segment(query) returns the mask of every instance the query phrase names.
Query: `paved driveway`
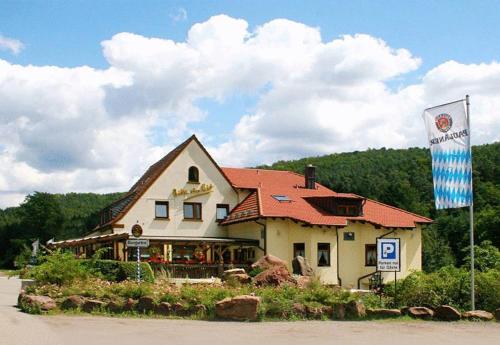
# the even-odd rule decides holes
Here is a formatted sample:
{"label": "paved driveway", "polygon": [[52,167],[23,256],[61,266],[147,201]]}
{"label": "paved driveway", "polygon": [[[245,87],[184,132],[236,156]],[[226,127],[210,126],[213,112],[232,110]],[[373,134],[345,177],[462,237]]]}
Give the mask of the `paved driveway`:
{"label": "paved driveway", "polygon": [[182,320],[146,319],[69,316],[35,316],[22,313],[12,306],[16,303],[20,284],[19,280],[0,277],[0,345],[81,345],[117,344],[121,345],[154,344],[189,344],[236,345],[299,344],[303,345],[334,344],[400,344],[405,345],[420,344],[475,344],[500,344],[500,323],[481,323],[463,322],[453,323],[431,322],[401,322],[395,321],[365,322],[344,322],[326,321],[242,323],[232,322],[213,322]]}

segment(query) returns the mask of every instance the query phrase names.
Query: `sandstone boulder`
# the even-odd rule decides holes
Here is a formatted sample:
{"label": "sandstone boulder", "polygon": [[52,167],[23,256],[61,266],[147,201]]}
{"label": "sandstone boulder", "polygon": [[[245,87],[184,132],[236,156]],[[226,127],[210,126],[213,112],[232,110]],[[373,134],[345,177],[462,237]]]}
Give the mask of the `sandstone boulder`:
{"label": "sandstone boulder", "polygon": [[89,299],[85,301],[81,307],[82,311],[89,313],[90,313],[93,311],[95,311],[105,307],[105,303],[101,301],[92,299]]}
{"label": "sandstone boulder", "polygon": [[175,314],[179,316],[183,316],[187,315],[189,311],[187,307],[181,303],[177,302],[172,305],[172,309],[171,309]]}
{"label": "sandstone boulder", "polygon": [[156,306],[153,298],[148,296],[142,296],[144,297],[140,297],[137,303],[136,308],[139,312],[144,313],[149,313],[154,311]]}
{"label": "sandstone boulder", "polygon": [[304,276],[313,276],[314,272],[314,271],[305,258],[301,256],[296,256],[292,261],[292,263],[293,273],[296,274]]}
{"label": "sandstone boulder", "polygon": [[362,302],[358,301],[351,301],[345,304],[345,316],[349,318],[361,318],[366,316],[366,310],[365,306]]}
{"label": "sandstone boulder", "polygon": [[76,309],[80,308],[85,302],[85,298],[81,296],[77,295],[72,295],[63,300],[61,304],[61,309],[65,310]]}
{"label": "sandstone boulder", "polygon": [[293,313],[300,316],[306,316],[306,308],[303,304],[299,303],[294,303],[292,306]]}
{"label": "sandstone boulder", "polygon": [[246,271],[242,268],[234,268],[236,269],[232,269],[226,270],[224,271],[222,276],[222,280],[226,280],[231,276],[237,274],[246,274]]}
{"label": "sandstone boulder", "polygon": [[226,298],[216,303],[215,308],[216,316],[223,319],[243,321],[244,320],[256,320],[258,308],[260,304],[260,298],[255,296],[243,295],[241,296],[237,296],[233,298]]}
{"label": "sandstone boulder", "polygon": [[308,317],[308,318],[319,319],[320,319],[323,314],[323,310],[321,306],[306,306],[306,313]]}
{"label": "sandstone boulder", "polygon": [[246,284],[251,282],[251,277],[247,274],[245,270],[241,268],[234,268],[236,269],[232,269],[224,271],[222,278],[223,281],[235,281],[240,283],[241,284]]}
{"label": "sandstone boulder", "polygon": [[123,310],[129,312],[134,310],[136,306],[137,302],[131,298],[128,298],[126,302],[125,302],[123,306]]}
{"label": "sandstone boulder", "polygon": [[372,316],[381,318],[385,318],[398,317],[402,315],[400,310],[398,309],[385,309],[382,308],[378,309],[367,309],[366,312],[368,316]]}
{"label": "sandstone boulder", "polygon": [[205,314],[207,310],[205,305],[201,304],[197,304],[189,308],[189,312],[192,314],[199,315]]}
{"label": "sandstone boulder", "polygon": [[246,274],[234,274],[232,277],[241,284],[246,284],[251,283],[252,279],[249,275],[245,273]]}
{"label": "sandstone boulder", "polygon": [[329,318],[333,318],[334,316],[334,308],[330,306],[322,306],[322,315],[327,316]]}
{"label": "sandstone boulder", "polygon": [[430,319],[433,317],[434,313],[432,310],[426,307],[409,307],[407,313],[410,316],[414,318],[423,319]]}
{"label": "sandstone boulder", "polygon": [[461,316],[461,313],[456,309],[455,308],[448,305],[441,305],[436,308],[434,313],[434,317],[439,320],[446,321],[455,321],[460,320]]}
{"label": "sandstone boulder", "polygon": [[273,267],[278,266],[285,267],[286,269],[286,262],[275,256],[271,255],[266,255],[261,258],[250,266],[253,268],[259,268],[263,270],[266,270]]}
{"label": "sandstone boulder", "polygon": [[21,304],[23,299],[26,294],[24,290],[21,290],[18,296],[17,302],[17,306],[20,307],[21,307]]}
{"label": "sandstone boulder", "polygon": [[57,306],[55,300],[47,296],[31,295],[25,294],[20,297],[20,306],[23,307],[33,308],[37,308],[42,311],[48,311],[56,308]]}
{"label": "sandstone boulder", "polygon": [[106,306],[106,308],[109,312],[114,313],[120,313],[123,311],[124,307],[123,305],[115,301],[110,301]]}
{"label": "sandstone boulder", "polygon": [[333,310],[333,318],[339,320],[344,320],[346,316],[345,304],[341,303],[334,305]]}
{"label": "sandstone boulder", "polygon": [[309,287],[312,281],[312,277],[308,276],[295,276],[294,278],[296,283],[299,288],[303,289]]}
{"label": "sandstone boulder", "polygon": [[169,315],[172,309],[172,307],[170,303],[166,302],[160,302],[156,307],[155,312],[160,315]]}
{"label": "sandstone boulder", "polygon": [[493,319],[493,314],[489,312],[481,310],[475,310],[471,311],[468,311],[461,314],[464,319],[475,320],[489,321]]}
{"label": "sandstone boulder", "polygon": [[286,283],[296,284],[292,276],[288,270],[285,266],[275,266],[264,271],[260,273],[254,277],[254,281],[257,286],[281,286]]}

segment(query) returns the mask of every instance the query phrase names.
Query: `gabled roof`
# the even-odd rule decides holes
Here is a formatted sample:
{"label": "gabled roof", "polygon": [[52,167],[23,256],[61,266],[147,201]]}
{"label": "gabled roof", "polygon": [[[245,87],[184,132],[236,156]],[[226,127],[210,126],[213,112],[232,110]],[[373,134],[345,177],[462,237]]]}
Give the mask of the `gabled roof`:
{"label": "gabled roof", "polygon": [[150,166],[146,172],[141,177],[122,198],[114,202],[103,210],[105,210],[109,208],[111,212],[110,220],[103,224],[98,226],[96,229],[107,227],[115,223],[122,218],[147,190],[174,161],[185,148],[192,142],[196,142],[228,182],[231,185],[230,181],[215,161],[200,142],[194,134],[192,136],[175,148],[157,162]]}
{"label": "gabled roof", "polygon": [[[254,190],[248,197],[239,204],[221,224],[229,224],[245,220],[244,218],[237,217],[236,213],[248,208],[250,203],[252,207],[252,217],[257,218],[254,214],[257,209],[260,217],[285,217],[312,225],[346,226],[348,220],[364,221],[380,226],[391,228],[395,227],[412,228],[418,223],[429,223],[433,220],[406,211],[349,193],[337,193],[318,183],[315,189],[304,189],[304,176],[288,171],[257,169],[223,168],[223,170],[235,187]],[[345,199],[357,199],[365,200],[363,216],[354,217],[344,216],[336,216],[314,205],[308,198],[331,197]],[[284,195],[291,201],[278,201],[273,195]],[[257,202],[256,207],[252,205]]]}

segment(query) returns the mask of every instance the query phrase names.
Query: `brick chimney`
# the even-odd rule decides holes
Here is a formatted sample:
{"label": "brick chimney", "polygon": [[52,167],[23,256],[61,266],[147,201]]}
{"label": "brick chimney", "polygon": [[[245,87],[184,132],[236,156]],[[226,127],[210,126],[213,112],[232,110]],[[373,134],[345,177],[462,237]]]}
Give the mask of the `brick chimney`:
{"label": "brick chimney", "polygon": [[316,173],[316,167],[310,164],[305,167],[305,174],[304,172],[305,178],[305,188],[308,189],[315,189]]}

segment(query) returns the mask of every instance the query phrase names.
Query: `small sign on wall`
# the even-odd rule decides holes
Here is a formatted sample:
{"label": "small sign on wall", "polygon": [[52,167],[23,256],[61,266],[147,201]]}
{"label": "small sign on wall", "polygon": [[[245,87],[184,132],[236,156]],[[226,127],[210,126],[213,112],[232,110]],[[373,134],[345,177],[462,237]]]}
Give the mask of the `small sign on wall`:
{"label": "small sign on wall", "polygon": [[355,233],[353,232],[344,232],[344,233],[343,237],[344,241],[354,241],[355,239]]}

